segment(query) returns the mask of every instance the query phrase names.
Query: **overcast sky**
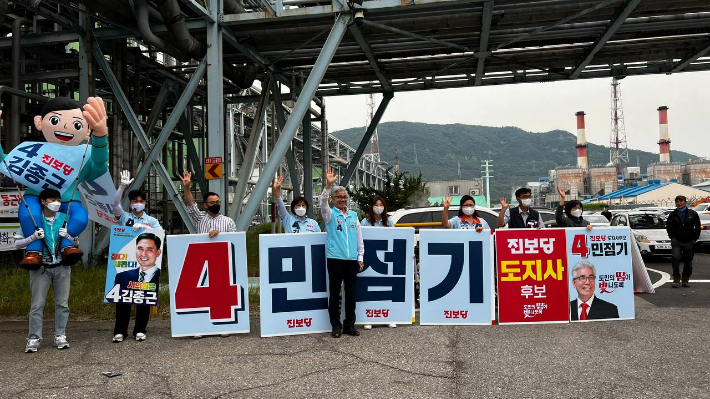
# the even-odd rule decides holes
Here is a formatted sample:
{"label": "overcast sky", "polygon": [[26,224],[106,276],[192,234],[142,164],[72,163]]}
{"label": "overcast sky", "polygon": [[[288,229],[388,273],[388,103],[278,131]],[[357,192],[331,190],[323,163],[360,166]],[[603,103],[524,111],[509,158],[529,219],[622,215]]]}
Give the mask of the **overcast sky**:
{"label": "overcast sky", "polygon": [[[433,90],[396,94],[383,117],[383,121],[406,121],[436,124],[464,124],[494,126],[515,126],[531,132],[545,132],[559,128],[576,134],[576,111],[586,112],[586,133],[588,142],[609,146],[611,123],[611,78],[545,83],[532,83],[472,88]],[[621,80],[622,103],[625,119],[628,148],[658,153],[658,106],[669,106],[668,117],[672,151],[681,150],[698,156],[710,158],[710,72],[691,72],[671,75],[654,75],[630,77]],[[348,128],[364,126],[366,121],[366,96],[326,97],[329,126],[331,132]],[[381,101],[381,95],[377,95],[376,102]]]}

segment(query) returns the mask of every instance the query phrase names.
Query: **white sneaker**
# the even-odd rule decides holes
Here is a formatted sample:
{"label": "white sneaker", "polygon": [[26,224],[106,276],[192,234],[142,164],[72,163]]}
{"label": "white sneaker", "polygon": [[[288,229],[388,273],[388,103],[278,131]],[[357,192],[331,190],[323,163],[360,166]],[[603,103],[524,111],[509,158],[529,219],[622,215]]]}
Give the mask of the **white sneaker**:
{"label": "white sneaker", "polygon": [[135,340],[138,341],[144,341],[148,338],[147,337],[145,333],[137,333],[135,337]]}
{"label": "white sneaker", "polygon": [[363,329],[366,330],[370,330],[372,329],[372,325],[364,325]]}
{"label": "white sneaker", "polygon": [[124,336],[121,334],[117,334],[113,337],[112,342],[117,343],[119,343],[123,341],[124,340]]}
{"label": "white sneaker", "polygon": [[61,350],[62,349],[67,349],[70,347],[67,340],[65,335],[61,335],[59,336],[55,336],[54,341],[54,346]]}
{"label": "white sneaker", "polygon": [[201,335],[196,335],[192,337],[194,338],[192,339],[200,339],[204,337]]}
{"label": "white sneaker", "polygon": [[397,324],[393,323],[388,324],[388,327],[391,328],[396,328],[397,326]]}
{"label": "white sneaker", "polygon": [[39,349],[41,340],[38,338],[28,338],[25,350],[25,353],[35,353]]}

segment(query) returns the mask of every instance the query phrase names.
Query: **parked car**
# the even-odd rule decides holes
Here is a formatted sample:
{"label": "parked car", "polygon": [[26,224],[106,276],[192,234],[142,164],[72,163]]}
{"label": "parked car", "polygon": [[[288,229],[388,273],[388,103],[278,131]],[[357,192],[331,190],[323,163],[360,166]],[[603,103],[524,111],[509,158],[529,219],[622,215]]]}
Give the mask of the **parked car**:
{"label": "parked car", "polygon": [[705,222],[706,221],[710,222],[710,203],[704,203],[691,208],[697,212],[700,218],[701,222]]}
{"label": "parked car", "polygon": [[583,218],[588,221],[589,221],[592,226],[599,226],[601,227],[610,226],[610,221],[604,216],[600,214],[586,214],[588,215],[583,215]]}
{"label": "parked car", "polygon": [[671,248],[670,239],[666,231],[666,219],[661,212],[629,211],[614,215],[610,224],[612,226],[629,226],[635,237],[640,250],[643,256],[670,256],[671,252]]}
{"label": "parked car", "polygon": [[[441,220],[443,211],[443,205],[436,207],[432,207],[410,208],[400,209],[392,213],[390,217],[397,227],[414,227],[418,233],[419,229],[424,228],[442,228]],[[479,214],[489,225],[495,231],[498,212],[492,210],[488,208],[475,207]],[[451,205],[448,212],[449,217],[457,216],[459,207]]]}

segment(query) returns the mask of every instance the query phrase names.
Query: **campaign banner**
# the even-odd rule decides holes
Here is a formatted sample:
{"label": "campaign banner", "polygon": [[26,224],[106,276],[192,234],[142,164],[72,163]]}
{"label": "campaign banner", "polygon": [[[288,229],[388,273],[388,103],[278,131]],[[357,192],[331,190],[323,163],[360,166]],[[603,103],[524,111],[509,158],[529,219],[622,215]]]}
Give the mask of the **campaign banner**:
{"label": "campaign banner", "polygon": [[113,226],[111,230],[105,288],[104,302],[113,303],[130,304],[144,306],[157,306],[158,302],[159,283],[165,233],[162,229],[141,229],[135,232],[131,227],[121,226]]}
{"label": "campaign banner", "polygon": [[303,334],[327,332],[331,330],[328,312],[328,280],[326,264],[326,233],[301,233],[297,234],[263,234],[259,236],[261,337]]}
{"label": "campaign banner", "polygon": [[5,251],[16,250],[15,243],[15,233],[19,230],[20,226],[19,223],[0,223],[0,251]]}
{"label": "campaign banner", "polygon": [[17,218],[19,214],[18,211],[18,207],[21,206],[21,196],[19,191],[9,191],[0,193],[0,218]]}
{"label": "campaign banner", "polygon": [[491,325],[495,318],[493,263],[493,240],[489,230],[478,233],[472,230],[421,230],[419,243],[420,261],[420,325]]}
{"label": "campaign banner", "polygon": [[85,161],[90,158],[91,148],[87,149],[86,145],[66,146],[60,144],[43,142],[23,142],[7,154],[4,162],[0,164],[0,173],[9,176],[19,183],[38,192],[49,188],[58,190],[62,194],[73,184],[81,168],[82,158],[86,149]]}
{"label": "campaign banner", "polygon": [[356,324],[412,324],[412,311],[414,303],[414,228],[405,228],[362,227],[362,232],[364,244],[364,269],[357,276],[355,292],[356,310]]}
{"label": "campaign banner", "polygon": [[567,235],[570,321],[589,321],[631,319],[635,318],[633,273],[632,266],[632,251],[634,244],[631,240],[631,233],[629,227],[595,227],[590,231],[585,228],[566,229]]}
{"label": "campaign banner", "polygon": [[79,183],[78,190],[81,194],[89,219],[110,228],[119,222],[113,213],[113,204],[116,192],[116,189],[110,174],[107,170],[103,175],[92,181],[83,181]]}
{"label": "campaign banner", "polygon": [[168,261],[171,304],[171,329],[173,337],[204,335],[212,335],[249,332],[249,314],[246,239],[245,232],[221,233],[212,238],[205,234],[168,235]]}
{"label": "campaign banner", "polygon": [[496,245],[498,296],[498,319],[500,324],[543,323],[569,323],[569,310],[566,233],[564,229],[502,229],[496,231]]}

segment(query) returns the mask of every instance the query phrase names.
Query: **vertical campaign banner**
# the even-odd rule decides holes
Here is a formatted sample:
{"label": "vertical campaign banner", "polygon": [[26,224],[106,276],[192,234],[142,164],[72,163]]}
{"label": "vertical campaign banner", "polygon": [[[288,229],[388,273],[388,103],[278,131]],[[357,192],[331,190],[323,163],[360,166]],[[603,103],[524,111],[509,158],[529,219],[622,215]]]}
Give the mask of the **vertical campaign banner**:
{"label": "vertical campaign banner", "polygon": [[496,231],[497,277],[498,287],[498,318],[500,324],[543,323],[569,323],[569,311],[566,236],[564,229],[504,229]]}
{"label": "vertical campaign banner", "polygon": [[112,226],[105,286],[104,302],[148,306],[157,306],[158,300],[160,273],[164,243],[164,231],[160,229],[141,229],[135,232],[132,227],[120,226]]}
{"label": "vertical campaign banner", "polygon": [[21,204],[21,195],[19,191],[9,191],[0,193],[0,217],[5,218],[17,218],[19,213],[18,212],[18,208]]}
{"label": "vertical campaign banner", "polygon": [[631,233],[629,227],[596,227],[589,231],[584,228],[566,229],[568,255],[570,320],[575,322],[580,321],[589,321],[631,319],[635,318],[632,260],[632,249]]}
{"label": "vertical campaign banner", "polygon": [[364,244],[364,269],[357,276],[355,292],[356,310],[356,324],[411,324],[414,299],[414,228],[362,227],[362,232]]}
{"label": "vertical campaign banner", "polygon": [[420,325],[491,325],[495,318],[495,306],[493,288],[493,240],[489,230],[478,233],[472,230],[421,230],[419,243],[420,261]]}
{"label": "vertical campaign banner", "polygon": [[116,192],[116,190],[111,176],[108,171],[96,179],[90,181],[86,180],[79,183],[78,190],[81,194],[89,219],[99,223],[110,228],[119,222],[113,212],[113,204]]}
{"label": "vertical campaign banner", "polygon": [[249,332],[249,318],[248,285],[246,251],[246,235],[245,232],[221,233],[212,238],[205,234],[168,235],[168,259],[171,305],[171,329],[173,337],[201,335],[211,335]]}
{"label": "vertical campaign banner", "polygon": [[297,234],[263,234],[259,236],[260,286],[260,316],[262,337],[328,332],[331,328],[328,312],[328,281],[326,263],[326,233],[301,233]]}
{"label": "vertical campaign banner", "polygon": [[54,143],[38,142],[23,142],[12,150],[6,155],[7,169],[4,162],[0,163],[0,173],[10,176],[23,185],[38,192],[48,188],[55,189],[63,194],[74,182],[81,168],[82,158],[86,150],[86,159],[90,159],[91,149],[85,145],[69,146]]}

